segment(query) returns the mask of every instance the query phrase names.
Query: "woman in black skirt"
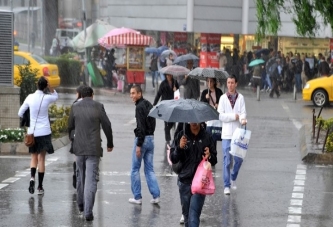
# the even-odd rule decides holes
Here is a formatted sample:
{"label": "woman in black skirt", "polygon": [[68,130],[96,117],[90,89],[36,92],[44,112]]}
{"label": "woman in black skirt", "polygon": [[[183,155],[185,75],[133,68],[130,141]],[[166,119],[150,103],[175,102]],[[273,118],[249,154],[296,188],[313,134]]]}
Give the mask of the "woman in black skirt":
{"label": "woman in black skirt", "polygon": [[[37,86],[38,88],[35,93],[29,94],[20,108],[18,114],[21,118],[26,111],[29,107],[30,113],[30,126],[27,131],[27,134],[34,134],[35,142],[33,146],[29,147],[29,152],[31,155],[31,161],[30,165],[31,169],[31,177],[28,190],[32,195],[35,190],[35,178],[37,166],[38,166],[38,194],[40,195],[44,194],[43,181],[45,170],[45,157],[46,153],[50,154],[54,153],[51,137],[51,131],[49,118],[48,113],[48,109],[50,104],[54,102],[58,99],[58,94],[54,89],[50,87],[46,78],[42,77],[38,80]],[[45,89],[49,89],[49,93],[45,94]]]}

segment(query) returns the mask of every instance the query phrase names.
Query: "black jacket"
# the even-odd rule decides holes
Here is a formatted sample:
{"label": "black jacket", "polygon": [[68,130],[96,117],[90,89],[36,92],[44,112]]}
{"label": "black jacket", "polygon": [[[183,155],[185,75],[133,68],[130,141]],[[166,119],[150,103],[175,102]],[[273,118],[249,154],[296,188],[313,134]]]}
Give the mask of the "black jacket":
{"label": "black jacket", "polygon": [[136,137],[138,137],[137,146],[141,147],[144,141],[146,135],[154,135],[155,128],[156,126],[156,122],[155,118],[151,117],[148,117],[149,111],[153,108],[152,104],[148,101],[142,98],[138,100],[137,99],[136,106],[135,114],[137,125],[136,129],[134,131]]}
{"label": "black jacket", "polygon": [[191,184],[198,166],[202,160],[202,156],[204,155],[204,148],[209,147],[211,157],[207,160],[214,166],[217,162],[217,153],[214,142],[209,133],[202,128],[199,133],[196,137],[191,133],[190,129],[190,125],[186,125],[185,134],[187,138],[187,149],[181,149],[179,146],[180,140],[183,135],[183,131],[180,131],[177,135],[172,145],[170,153],[170,158],[172,163],[177,163],[180,161],[182,164],[182,168],[178,176],[180,182],[187,184]]}
{"label": "black jacket", "polygon": [[[215,88],[216,102],[215,104],[218,104],[219,102],[220,97],[224,94],[223,93],[221,89],[217,88]],[[206,99],[206,96],[208,92],[208,89],[204,89],[206,90],[203,90],[200,98],[200,101],[205,102],[209,104],[209,99]]]}
{"label": "black jacket", "polygon": [[155,106],[158,102],[162,95],[162,99],[160,100],[170,100],[174,99],[174,93],[173,88],[175,85],[176,89],[180,89],[179,88],[178,82],[174,79],[172,79],[172,89],[169,85],[167,79],[165,79],[160,85],[159,89],[154,101],[153,105]]}

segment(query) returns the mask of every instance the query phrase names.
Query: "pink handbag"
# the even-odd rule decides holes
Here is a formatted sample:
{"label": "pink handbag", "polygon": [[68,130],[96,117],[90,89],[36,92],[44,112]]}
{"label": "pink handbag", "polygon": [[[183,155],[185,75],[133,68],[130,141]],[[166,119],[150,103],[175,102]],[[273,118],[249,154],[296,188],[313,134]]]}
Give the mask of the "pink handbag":
{"label": "pink handbag", "polygon": [[207,160],[203,159],[198,166],[194,177],[192,182],[191,189],[192,194],[196,194],[211,195],[215,193],[215,184],[213,178],[211,165]]}

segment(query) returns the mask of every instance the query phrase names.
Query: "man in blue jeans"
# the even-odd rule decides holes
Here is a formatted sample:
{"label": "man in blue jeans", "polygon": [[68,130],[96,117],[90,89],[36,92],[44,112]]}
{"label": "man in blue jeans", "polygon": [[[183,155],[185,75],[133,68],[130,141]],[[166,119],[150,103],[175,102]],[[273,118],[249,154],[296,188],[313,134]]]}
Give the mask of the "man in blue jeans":
{"label": "man in blue jeans", "polygon": [[237,127],[241,124],[246,124],[246,111],[244,98],[242,94],[237,93],[236,89],[237,85],[237,79],[234,75],[230,75],[227,79],[227,84],[228,92],[222,95],[219,102],[218,106],[219,118],[222,122],[222,140],[223,162],[224,191],[224,195],[230,195],[230,185],[233,189],[237,189],[235,181],[236,181],[239,171],[243,161],[241,158],[234,156],[234,163],[232,171],[230,175],[230,164],[231,162],[230,147],[232,136]]}
{"label": "man in blue jeans", "polygon": [[135,136],[132,158],[131,181],[131,188],[134,198],[130,198],[128,202],[135,204],[142,204],[141,184],[140,173],[140,169],[143,158],[144,162],[144,171],[148,187],[151,194],[153,198],[151,199],[150,203],[155,204],[159,203],[160,191],[154,171],[153,165],[154,149],[154,134],[156,123],[156,119],[148,116],[149,112],[153,107],[151,103],[143,98],[142,93],[142,88],[138,85],[134,85],[130,91],[130,96],[132,99],[136,106],[135,114],[137,125],[136,129],[134,130]]}

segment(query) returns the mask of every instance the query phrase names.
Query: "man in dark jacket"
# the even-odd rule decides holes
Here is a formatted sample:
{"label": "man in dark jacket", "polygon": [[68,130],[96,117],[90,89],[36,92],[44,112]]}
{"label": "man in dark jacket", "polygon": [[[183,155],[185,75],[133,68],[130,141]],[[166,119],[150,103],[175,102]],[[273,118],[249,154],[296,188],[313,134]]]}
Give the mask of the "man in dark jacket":
{"label": "man in dark jacket", "polygon": [[295,62],[294,65],[295,63],[294,72],[295,74],[294,75],[295,81],[297,92],[301,92],[302,88],[302,81],[301,77],[303,65],[301,60],[300,58],[300,54],[298,54],[300,53],[296,54],[296,58],[294,62]]}
{"label": "man in dark jacket", "polygon": [[302,59],[301,57],[302,63],[302,71],[301,75],[302,83],[302,87],[303,89],[305,85],[310,78],[311,75],[310,70],[310,66],[308,61],[306,61],[306,57],[303,53],[302,55]]}
{"label": "man in dark jacket", "polygon": [[99,162],[102,155],[101,140],[100,130],[101,125],[107,139],[107,151],[110,152],[114,149],[111,123],[105,112],[103,104],[97,102],[92,99],[93,93],[93,89],[87,86],[82,89],[82,100],[73,104],[68,121],[68,127],[69,137],[73,129],[75,132],[75,138],[73,144],[73,150],[76,157],[77,173],[77,182],[76,186],[77,190],[77,204],[80,212],[84,212],[85,218],[88,221],[92,221],[94,217],[93,214],[93,209],[99,176]]}
{"label": "man in dark jacket", "polygon": [[134,198],[130,198],[128,202],[135,204],[142,204],[141,185],[140,174],[140,170],[142,159],[144,160],[144,170],[147,183],[150,192],[153,198],[150,202],[153,204],[159,203],[160,191],[155,174],[153,166],[154,148],[154,134],[156,123],[156,119],[148,116],[149,112],[153,107],[149,101],[143,98],[142,93],[142,88],[138,85],[134,85],[130,91],[130,96],[135,103],[136,107],[135,114],[137,125],[136,129],[134,130],[135,138],[132,156],[131,183],[131,187]]}
{"label": "man in dark jacket", "polygon": [[[200,96],[200,82],[198,79],[194,79],[188,76],[189,75],[184,75],[186,76],[181,80],[181,83],[184,87],[184,98],[187,99],[193,99],[198,100],[198,99]],[[189,60],[188,62],[187,60],[187,66],[186,66],[189,70],[193,70],[194,69],[193,67],[194,63],[193,60]]]}
{"label": "man in dark jacket", "polygon": [[[172,75],[168,75],[167,73],[166,78],[167,79],[161,82],[158,92],[155,97],[153,105],[155,106],[161,98],[162,102],[164,100],[170,100],[174,99],[174,93],[179,87],[178,82],[174,79]],[[170,144],[171,138],[170,130],[174,125],[174,123],[165,122],[165,128],[164,126],[165,134],[165,139],[167,144]]]}
{"label": "man in dark jacket", "polygon": [[217,162],[217,152],[213,140],[208,132],[207,132],[201,127],[200,123],[189,123],[185,129],[185,136],[183,131],[180,131],[177,135],[171,148],[170,157],[172,163],[176,163],[181,162],[182,167],[178,176],[178,184],[182,208],[182,213],[184,216],[184,222],[186,227],[191,226],[199,226],[201,211],[204,204],[205,195],[191,193],[191,185],[198,166],[204,157],[206,159],[214,166]]}

